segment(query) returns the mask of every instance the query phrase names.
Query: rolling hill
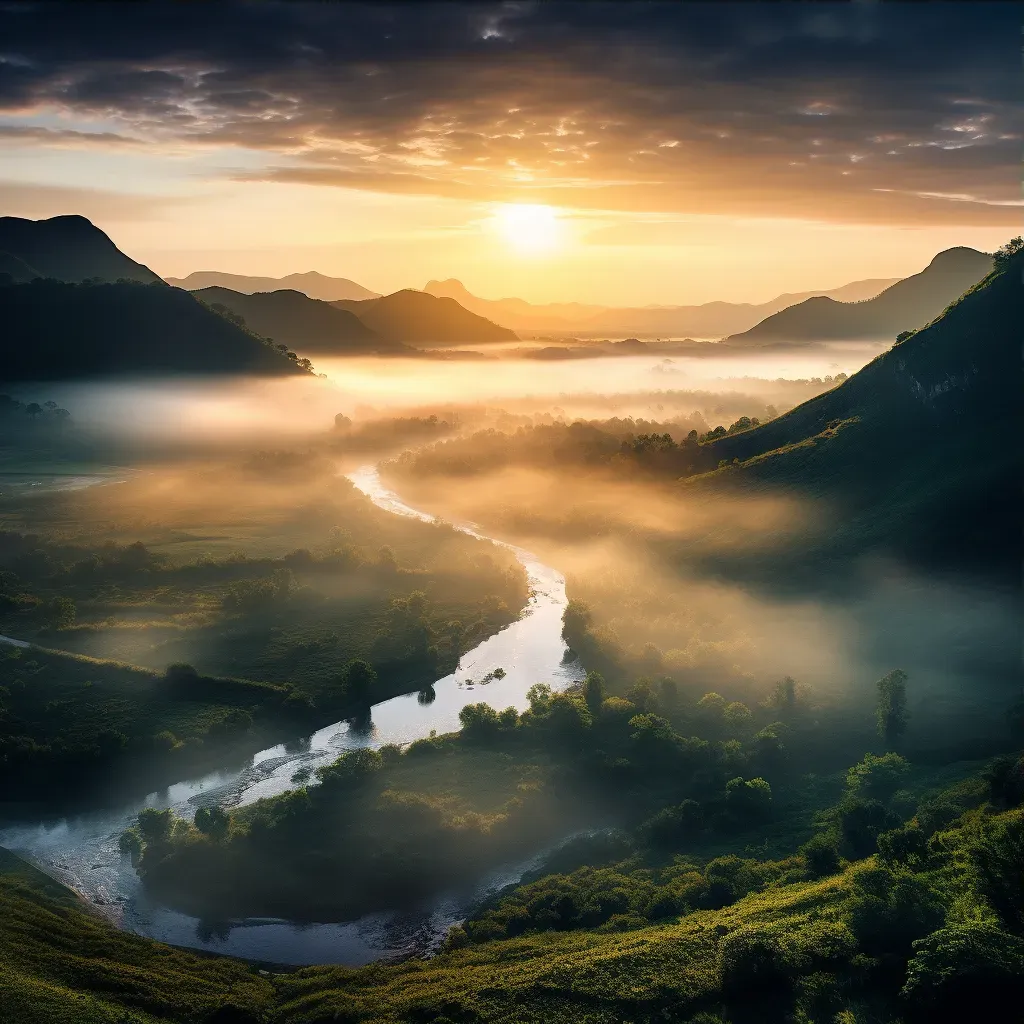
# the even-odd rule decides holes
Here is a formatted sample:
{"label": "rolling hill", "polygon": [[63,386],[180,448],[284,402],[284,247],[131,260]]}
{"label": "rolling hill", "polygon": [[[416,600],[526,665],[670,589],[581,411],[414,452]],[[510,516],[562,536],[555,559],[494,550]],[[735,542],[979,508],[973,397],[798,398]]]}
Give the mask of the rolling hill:
{"label": "rolling hill", "polygon": [[470,293],[459,280],[451,279],[443,281],[430,280],[424,290],[433,295],[452,298],[471,311],[506,325],[517,331],[548,332],[567,334],[637,335],[663,337],[719,337],[751,327],[767,316],[814,295],[824,294],[841,301],[852,302],[871,298],[899,279],[872,279],[854,282],[829,291],[783,294],[763,304],[713,302],[692,306],[661,306],[612,308],[574,303],[533,305],[519,298],[482,299]]}
{"label": "rolling hill", "polygon": [[861,302],[839,301],[829,296],[817,296],[789,306],[742,333],[732,335],[728,340],[733,343],[761,344],[783,342],[806,342],[840,339],[894,339],[899,332],[915,329],[935,317],[951,302],[988,273],[992,265],[991,256],[966,247],[957,247],[938,254],[922,272],[898,282],[871,299]]}
{"label": "rolling hill", "polygon": [[245,294],[286,290],[295,290],[310,298],[326,301],[349,300],[359,301],[379,297],[379,293],[374,292],[349,279],[329,277],[314,271],[293,274],[280,278],[275,278],[232,274],[213,271],[193,272],[185,278],[166,277],[167,284],[192,291],[213,287],[219,287]]}
{"label": "rolling hill", "polygon": [[264,293],[246,294],[220,287],[209,287],[193,292],[196,298],[209,307],[223,306],[244,319],[246,326],[259,334],[285,344],[302,356],[331,355],[344,355],[352,353],[394,353],[404,351],[404,346],[384,338],[363,324],[355,314],[324,301],[312,299],[297,290],[282,290]]}
{"label": "rolling hill", "polygon": [[[28,267],[31,275],[71,282],[95,280],[109,283],[125,279],[149,284],[161,280],[151,270],[131,259],[119,250],[107,235],[84,217],[72,215],[35,221],[14,217],[0,217],[0,253],[8,254]],[[11,273],[8,261],[4,260],[0,273]],[[25,279],[24,272],[20,275],[12,274],[16,281]]]}
{"label": "rolling hill", "polygon": [[5,326],[0,338],[0,378],[5,382],[158,375],[246,374],[283,375],[305,372],[296,362],[255,335],[211,311],[188,293],[160,283],[73,284],[51,280],[0,287],[0,322]]}
{"label": "rolling hill", "polygon": [[332,305],[354,313],[364,324],[383,338],[409,345],[454,345],[512,341],[519,340],[514,332],[470,311],[451,298],[439,297],[411,289],[405,289],[379,298],[357,302],[342,301]]}
{"label": "rolling hill", "polygon": [[929,565],[968,567],[1019,586],[1021,546],[1021,465],[1020,340],[1024,335],[1024,252],[1015,253],[928,324],[888,350],[842,384],[762,426],[721,438],[707,446],[710,464],[723,466],[701,482],[749,491],[760,487],[791,489],[835,502],[836,515],[828,531],[829,556],[881,548]]}

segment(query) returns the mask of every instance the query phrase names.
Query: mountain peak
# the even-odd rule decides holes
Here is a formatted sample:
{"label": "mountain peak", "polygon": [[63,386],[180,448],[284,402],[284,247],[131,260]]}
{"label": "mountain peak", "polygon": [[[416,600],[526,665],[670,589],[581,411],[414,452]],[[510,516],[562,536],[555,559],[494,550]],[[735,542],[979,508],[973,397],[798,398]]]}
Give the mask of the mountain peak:
{"label": "mountain peak", "polygon": [[37,221],[15,217],[0,217],[0,249],[33,268],[43,277],[77,283],[91,279],[112,282],[122,278],[147,283],[160,280],[151,270],[126,256],[103,231],[81,215],[62,215]]}
{"label": "mountain peak", "polygon": [[987,268],[991,260],[990,255],[966,246],[956,246],[938,253],[929,264],[929,269],[951,270],[977,266]]}

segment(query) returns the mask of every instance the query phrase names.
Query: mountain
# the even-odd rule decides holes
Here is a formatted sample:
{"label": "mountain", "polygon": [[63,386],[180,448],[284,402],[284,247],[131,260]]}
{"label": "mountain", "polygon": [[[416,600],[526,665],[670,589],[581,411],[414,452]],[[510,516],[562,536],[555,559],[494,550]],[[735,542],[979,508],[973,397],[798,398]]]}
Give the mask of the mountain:
{"label": "mountain", "polygon": [[518,298],[488,300],[472,295],[457,279],[442,281],[430,280],[424,289],[429,293],[453,298],[472,311],[505,324],[518,331],[548,332],[570,334],[634,335],[660,337],[719,337],[752,327],[767,316],[814,295],[824,294],[841,301],[860,301],[874,296],[899,279],[872,279],[854,282],[829,291],[783,294],[763,304],[712,302],[694,306],[657,306],[612,308],[574,303],[533,305]]}
{"label": "mountain", "polygon": [[246,326],[257,333],[284,344],[302,356],[327,355],[343,355],[354,352],[401,352],[404,346],[383,338],[362,323],[355,314],[326,302],[312,299],[296,290],[282,290],[266,293],[246,294],[220,287],[209,287],[193,292],[196,298],[209,307],[223,306],[243,319]]}
{"label": "mountain", "polygon": [[13,283],[24,283],[44,276],[23,260],[7,252],[0,251],[0,283],[8,284]]}
{"label": "mountain", "polygon": [[379,297],[379,293],[374,292],[351,280],[326,276],[314,271],[289,275],[281,278],[259,277],[224,273],[212,271],[193,272],[183,279],[169,277],[164,280],[173,286],[192,291],[213,287],[220,287],[244,294],[293,290],[300,292],[310,298],[326,301],[349,300],[359,301]]}
{"label": "mountain", "polygon": [[151,270],[131,259],[119,250],[107,235],[83,216],[71,215],[36,221],[14,217],[0,217],[0,253],[6,253],[27,265],[36,275],[68,282],[80,282],[97,279],[103,282],[115,282],[121,279],[149,283],[161,280]]}
{"label": "mountain", "polygon": [[952,301],[989,272],[992,266],[991,256],[966,247],[957,247],[939,253],[922,272],[900,281],[873,298],[862,302],[839,301],[827,296],[813,297],[774,314],[750,329],[729,338],[730,342],[761,343],[851,339],[893,338],[902,331],[915,329],[935,317]]}
{"label": "mountain", "polygon": [[512,297],[495,300],[484,299],[474,295],[458,279],[429,280],[423,291],[438,297],[451,298],[470,311],[495,321],[510,325],[515,330],[561,330],[572,331],[574,323],[603,312],[607,307],[574,303],[558,303],[535,305],[519,298]]}
{"label": "mountain", "polygon": [[353,312],[363,323],[382,337],[410,345],[456,345],[519,340],[514,332],[470,311],[451,298],[435,296],[408,288],[379,298],[358,302],[340,301],[332,305]]}
{"label": "mountain", "polygon": [[0,338],[0,378],[3,382],[57,380],[118,376],[228,374],[284,375],[305,372],[293,360],[259,338],[204,306],[187,292],[160,283],[74,284],[52,280],[37,280],[31,283],[0,286],[0,322],[5,326]]}
{"label": "mountain", "polygon": [[1000,260],[996,269],[929,323],[889,349],[840,385],[764,425],[720,439],[706,446],[708,464],[724,466],[705,480],[748,491],[752,487],[781,488],[825,498],[834,505],[824,540],[828,558],[879,548],[928,565],[967,566],[1019,586],[1021,557],[1021,465],[1020,340],[1024,335],[1024,251]]}

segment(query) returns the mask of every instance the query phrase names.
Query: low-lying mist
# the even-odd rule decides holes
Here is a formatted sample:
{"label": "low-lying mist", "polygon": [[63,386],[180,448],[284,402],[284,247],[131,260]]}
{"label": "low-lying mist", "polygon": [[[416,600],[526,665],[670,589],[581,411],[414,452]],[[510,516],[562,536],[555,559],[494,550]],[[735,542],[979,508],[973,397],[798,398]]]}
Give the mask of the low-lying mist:
{"label": "low-lying mist", "polygon": [[[619,479],[602,472],[517,467],[459,477],[410,475],[400,463],[389,470],[396,486],[422,506],[454,518],[482,524],[495,535],[527,546],[566,572],[569,596],[586,604],[595,636],[605,649],[616,652],[626,673],[669,676],[697,690],[719,689],[732,699],[748,699],[766,691],[774,679],[792,675],[821,697],[868,706],[875,698],[874,682],[897,665],[911,674],[910,700],[922,741],[930,730],[948,740],[983,736],[1004,728],[1004,714],[1016,697],[1020,630],[1016,596],[960,581],[927,578],[890,558],[868,555],[849,568],[828,562],[827,543],[834,510],[820,502],[781,493],[743,498],[635,478]],[[827,552],[799,589],[786,576],[786,563],[817,544]]]}
{"label": "low-lying mist", "polygon": [[541,365],[519,360],[442,360],[355,358],[323,361],[316,366],[322,376],[282,379],[183,379],[57,383],[19,389],[23,401],[53,400],[69,410],[74,424],[99,440],[130,449],[169,447],[188,449],[292,441],[327,429],[339,412],[356,421],[405,415],[458,414],[464,423],[480,422],[495,411],[552,418],[639,416],[653,419],[701,414],[710,426],[713,419],[781,412],[829,387],[836,373],[854,373],[876,350],[866,346],[818,347],[806,352],[754,353],[744,358],[663,359],[648,357],[623,357]]}

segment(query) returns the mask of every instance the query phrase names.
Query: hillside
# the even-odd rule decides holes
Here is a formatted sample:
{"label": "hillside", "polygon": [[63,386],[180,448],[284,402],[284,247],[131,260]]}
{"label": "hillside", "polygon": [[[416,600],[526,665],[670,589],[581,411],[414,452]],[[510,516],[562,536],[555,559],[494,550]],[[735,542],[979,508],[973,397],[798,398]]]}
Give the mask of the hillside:
{"label": "hillside", "polygon": [[852,302],[871,298],[899,279],[875,279],[853,282],[830,291],[783,294],[763,304],[713,302],[692,306],[661,306],[612,308],[574,303],[533,305],[519,298],[482,299],[470,293],[459,280],[450,279],[443,281],[429,280],[424,290],[437,296],[451,297],[469,310],[520,331],[547,331],[556,333],[603,334],[611,335],[626,334],[663,337],[719,337],[751,327],[767,316],[814,295],[824,294],[841,301]]}
{"label": "hillside", "polygon": [[885,352],[844,383],[765,425],[718,439],[706,448],[711,465],[739,463],[712,474],[708,482],[746,488],[751,486],[786,487],[834,499],[844,511],[829,536],[832,545],[860,548],[882,545],[923,561],[967,564],[1019,584],[1020,551],[1021,411],[1019,389],[1020,338],[1024,335],[1024,253],[1018,252],[929,324]]}
{"label": "hillside", "polygon": [[26,283],[43,276],[23,260],[7,252],[0,252],[0,283]]}
{"label": "hillside", "polygon": [[[157,275],[121,252],[106,234],[84,217],[72,215],[35,221],[14,217],[0,217],[0,252],[14,257],[33,271],[33,275],[70,282],[79,282],[98,279],[103,282],[114,282],[124,279],[146,283],[160,281]],[[12,273],[5,266],[0,265],[0,273]]]}
{"label": "hillside", "polygon": [[[983,998],[1006,1006],[1018,993],[1024,965],[1019,877],[1023,824],[1019,788],[996,782],[979,776],[911,803],[918,813],[907,823],[881,801],[853,791],[834,811],[838,819],[795,854],[775,863],[727,854],[705,863],[685,856],[660,869],[634,860],[549,876],[519,890],[530,904],[501,906],[450,934],[446,950],[431,958],[353,968],[324,966],[268,971],[230,958],[177,949],[122,931],[88,910],[72,891],[0,848],[0,1018],[25,1024],[186,1024],[422,1024],[508,1022],[519,1024],[652,1024],[656,1021],[758,1024],[871,1021],[879,1024],[960,1022]],[[495,920],[504,912],[509,935]]]}
{"label": "hillside", "polygon": [[247,327],[261,335],[287,345],[301,356],[340,355],[355,353],[403,351],[403,346],[383,338],[362,323],[353,313],[324,301],[312,299],[297,290],[282,290],[250,295],[219,287],[209,287],[193,292],[196,298],[209,307],[221,305],[243,319]]}
{"label": "hillside", "polygon": [[164,278],[170,285],[192,291],[213,287],[220,287],[244,294],[285,290],[295,290],[312,299],[327,301],[350,300],[359,301],[379,297],[379,293],[374,292],[348,279],[327,276],[314,271],[293,274],[278,278],[241,275],[210,271],[199,271],[182,278]]}
{"label": "hillside", "polygon": [[358,302],[335,302],[334,306],[352,312],[368,327],[382,337],[408,345],[456,345],[519,340],[514,332],[470,311],[451,298],[434,296],[424,292],[406,289],[379,298]]}
{"label": "hillside", "polygon": [[933,319],[951,302],[987,274],[993,265],[989,255],[964,247],[957,247],[938,254],[922,272],[898,282],[871,299],[862,302],[840,301],[828,296],[817,296],[783,309],[742,333],[733,334],[728,340],[734,343],[760,344],[778,342],[805,342],[839,339],[893,339],[903,331],[914,330]]}
{"label": "hillside", "polygon": [[0,287],[0,321],[5,325],[0,340],[4,382],[58,380],[120,376],[177,374],[181,375],[226,374],[286,375],[304,372],[295,361],[251,333],[211,311],[186,292],[162,284],[72,284],[50,280]]}

